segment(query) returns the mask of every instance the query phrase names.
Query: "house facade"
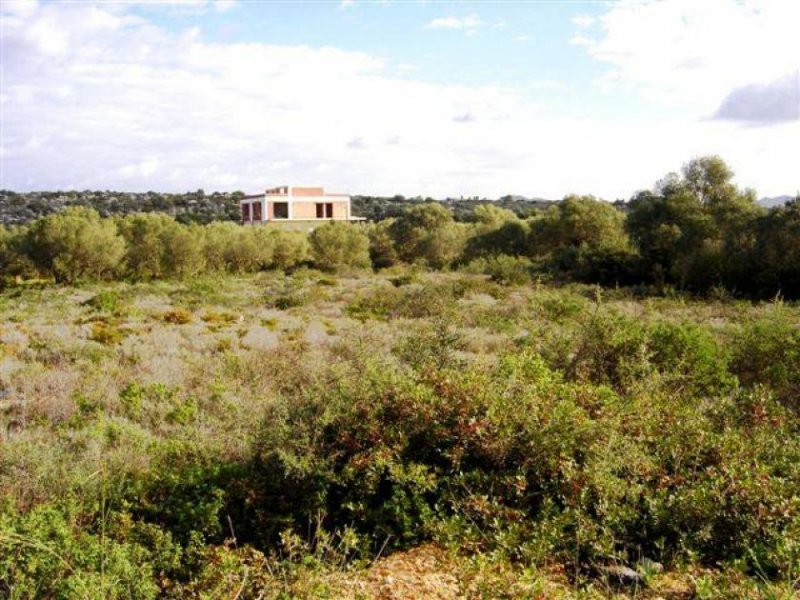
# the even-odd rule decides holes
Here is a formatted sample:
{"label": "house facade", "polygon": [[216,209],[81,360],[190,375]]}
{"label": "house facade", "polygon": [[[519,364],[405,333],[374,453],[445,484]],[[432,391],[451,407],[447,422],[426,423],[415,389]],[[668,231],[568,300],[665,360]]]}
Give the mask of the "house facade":
{"label": "house facade", "polygon": [[321,221],[361,221],[365,219],[351,216],[351,200],[349,195],[343,194],[326,193],[323,187],[280,186],[276,188],[268,189],[263,193],[245,196],[240,203],[243,224],[264,224],[274,222],[307,222],[311,224]]}

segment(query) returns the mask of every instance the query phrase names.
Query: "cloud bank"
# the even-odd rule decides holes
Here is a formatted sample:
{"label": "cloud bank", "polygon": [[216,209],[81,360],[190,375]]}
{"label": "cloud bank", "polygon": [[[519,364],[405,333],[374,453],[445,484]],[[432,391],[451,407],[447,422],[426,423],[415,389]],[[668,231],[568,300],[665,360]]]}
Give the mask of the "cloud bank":
{"label": "cloud bank", "polygon": [[734,89],[724,100],[714,115],[714,119],[737,121],[757,125],[767,125],[789,121],[800,121],[800,70],[773,81],[765,84],[751,84]]}
{"label": "cloud bank", "polygon": [[[141,11],[135,15],[126,4],[29,3],[4,2],[2,136],[0,148],[0,187],[19,190],[78,188],[175,191],[197,188],[252,191],[283,183],[319,183],[343,191],[380,194],[483,195],[494,197],[510,192],[556,198],[570,192],[598,194],[608,198],[626,197],[698,153],[719,152],[732,163],[746,185],[757,185],[763,193],[776,195],[796,185],[787,150],[795,146],[798,132],[793,123],[775,128],[741,128],[734,123],[669,117],[627,120],[574,116],[545,101],[550,92],[481,85],[450,85],[394,76],[403,65],[362,52],[327,47],[287,46],[259,43],[212,43],[197,28],[174,33],[158,26]],[[654,18],[613,5],[606,17],[576,20],[590,56],[615,68],[612,81],[668,93],[676,86],[650,75],[643,66],[652,59],[652,42],[629,31]],[[679,59],[668,58],[670,82],[676,71],[708,68],[714,57],[682,50]],[[203,3],[201,8],[214,12],[237,7],[233,4]],[[725,94],[718,85],[712,115]],[[724,92],[735,89],[738,81],[724,79]]]}

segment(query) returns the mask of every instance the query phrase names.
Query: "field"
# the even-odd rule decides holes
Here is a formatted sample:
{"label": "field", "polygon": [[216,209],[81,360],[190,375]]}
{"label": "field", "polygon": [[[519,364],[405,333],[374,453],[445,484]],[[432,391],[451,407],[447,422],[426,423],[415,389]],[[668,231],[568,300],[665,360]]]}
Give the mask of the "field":
{"label": "field", "polygon": [[632,291],[584,285],[500,284],[478,273],[425,271],[410,267],[325,273],[304,267],[287,274],[280,271],[169,281],[10,285],[0,295],[0,596],[12,598],[73,598],[499,597],[794,598],[800,578],[800,368],[800,307],[791,303],[635,295]]}

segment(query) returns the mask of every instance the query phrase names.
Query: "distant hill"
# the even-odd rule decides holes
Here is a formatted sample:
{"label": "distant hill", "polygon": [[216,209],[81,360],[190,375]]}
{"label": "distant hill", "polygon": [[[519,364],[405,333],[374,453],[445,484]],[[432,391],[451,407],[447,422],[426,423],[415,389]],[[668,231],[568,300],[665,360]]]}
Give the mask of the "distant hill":
{"label": "distant hill", "polygon": [[[26,223],[69,206],[88,206],[98,211],[102,216],[123,215],[136,212],[160,212],[172,215],[180,222],[208,223],[214,221],[240,221],[239,201],[243,194],[239,192],[215,192],[208,195],[201,189],[193,192],[175,193],[144,192],[140,193],[109,191],[68,191],[16,192],[0,189],[0,224],[10,225]],[[439,202],[452,209],[457,220],[470,221],[476,206],[490,202],[497,206],[511,210],[524,218],[549,206],[553,201],[535,198],[531,199],[518,196],[504,196],[496,200],[481,198],[450,198],[444,201],[421,197],[407,198],[401,195],[385,197],[354,195],[352,199],[353,214],[377,221],[400,215],[407,207],[424,202]]]}
{"label": "distant hill", "polygon": [[86,206],[97,210],[102,216],[123,215],[135,212],[161,212],[169,214],[184,223],[196,222],[205,223],[220,220],[240,220],[239,199],[244,195],[240,192],[230,192],[207,194],[200,189],[194,192],[178,193],[166,193],[150,192],[138,193],[107,191],[70,191],[28,192],[20,193],[7,190],[0,190],[0,224],[22,224],[54,212],[68,206]]}
{"label": "distant hill", "polygon": [[795,197],[788,195],[782,195],[775,197],[769,197],[761,198],[758,202],[760,205],[766,208],[771,208],[784,205]]}

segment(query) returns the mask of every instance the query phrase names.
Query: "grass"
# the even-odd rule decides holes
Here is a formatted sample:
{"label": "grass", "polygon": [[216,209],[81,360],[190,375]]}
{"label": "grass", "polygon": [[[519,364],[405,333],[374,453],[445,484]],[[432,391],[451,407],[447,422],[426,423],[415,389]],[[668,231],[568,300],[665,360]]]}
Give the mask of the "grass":
{"label": "grass", "polygon": [[[0,291],[0,589],[14,597],[217,597],[317,597],[380,596],[384,578],[414,570],[422,583],[472,597],[716,597],[791,597],[796,594],[800,551],[800,488],[796,367],[800,307],[790,303],[651,297],[581,285],[555,287],[466,273],[428,273],[395,269],[387,275],[353,271],[339,278],[309,270],[291,276],[273,273],[192,282],[114,283],[81,287],[19,286]],[[641,555],[665,565],[637,589],[616,587],[599,568],[612,563],[635,567]]]}

